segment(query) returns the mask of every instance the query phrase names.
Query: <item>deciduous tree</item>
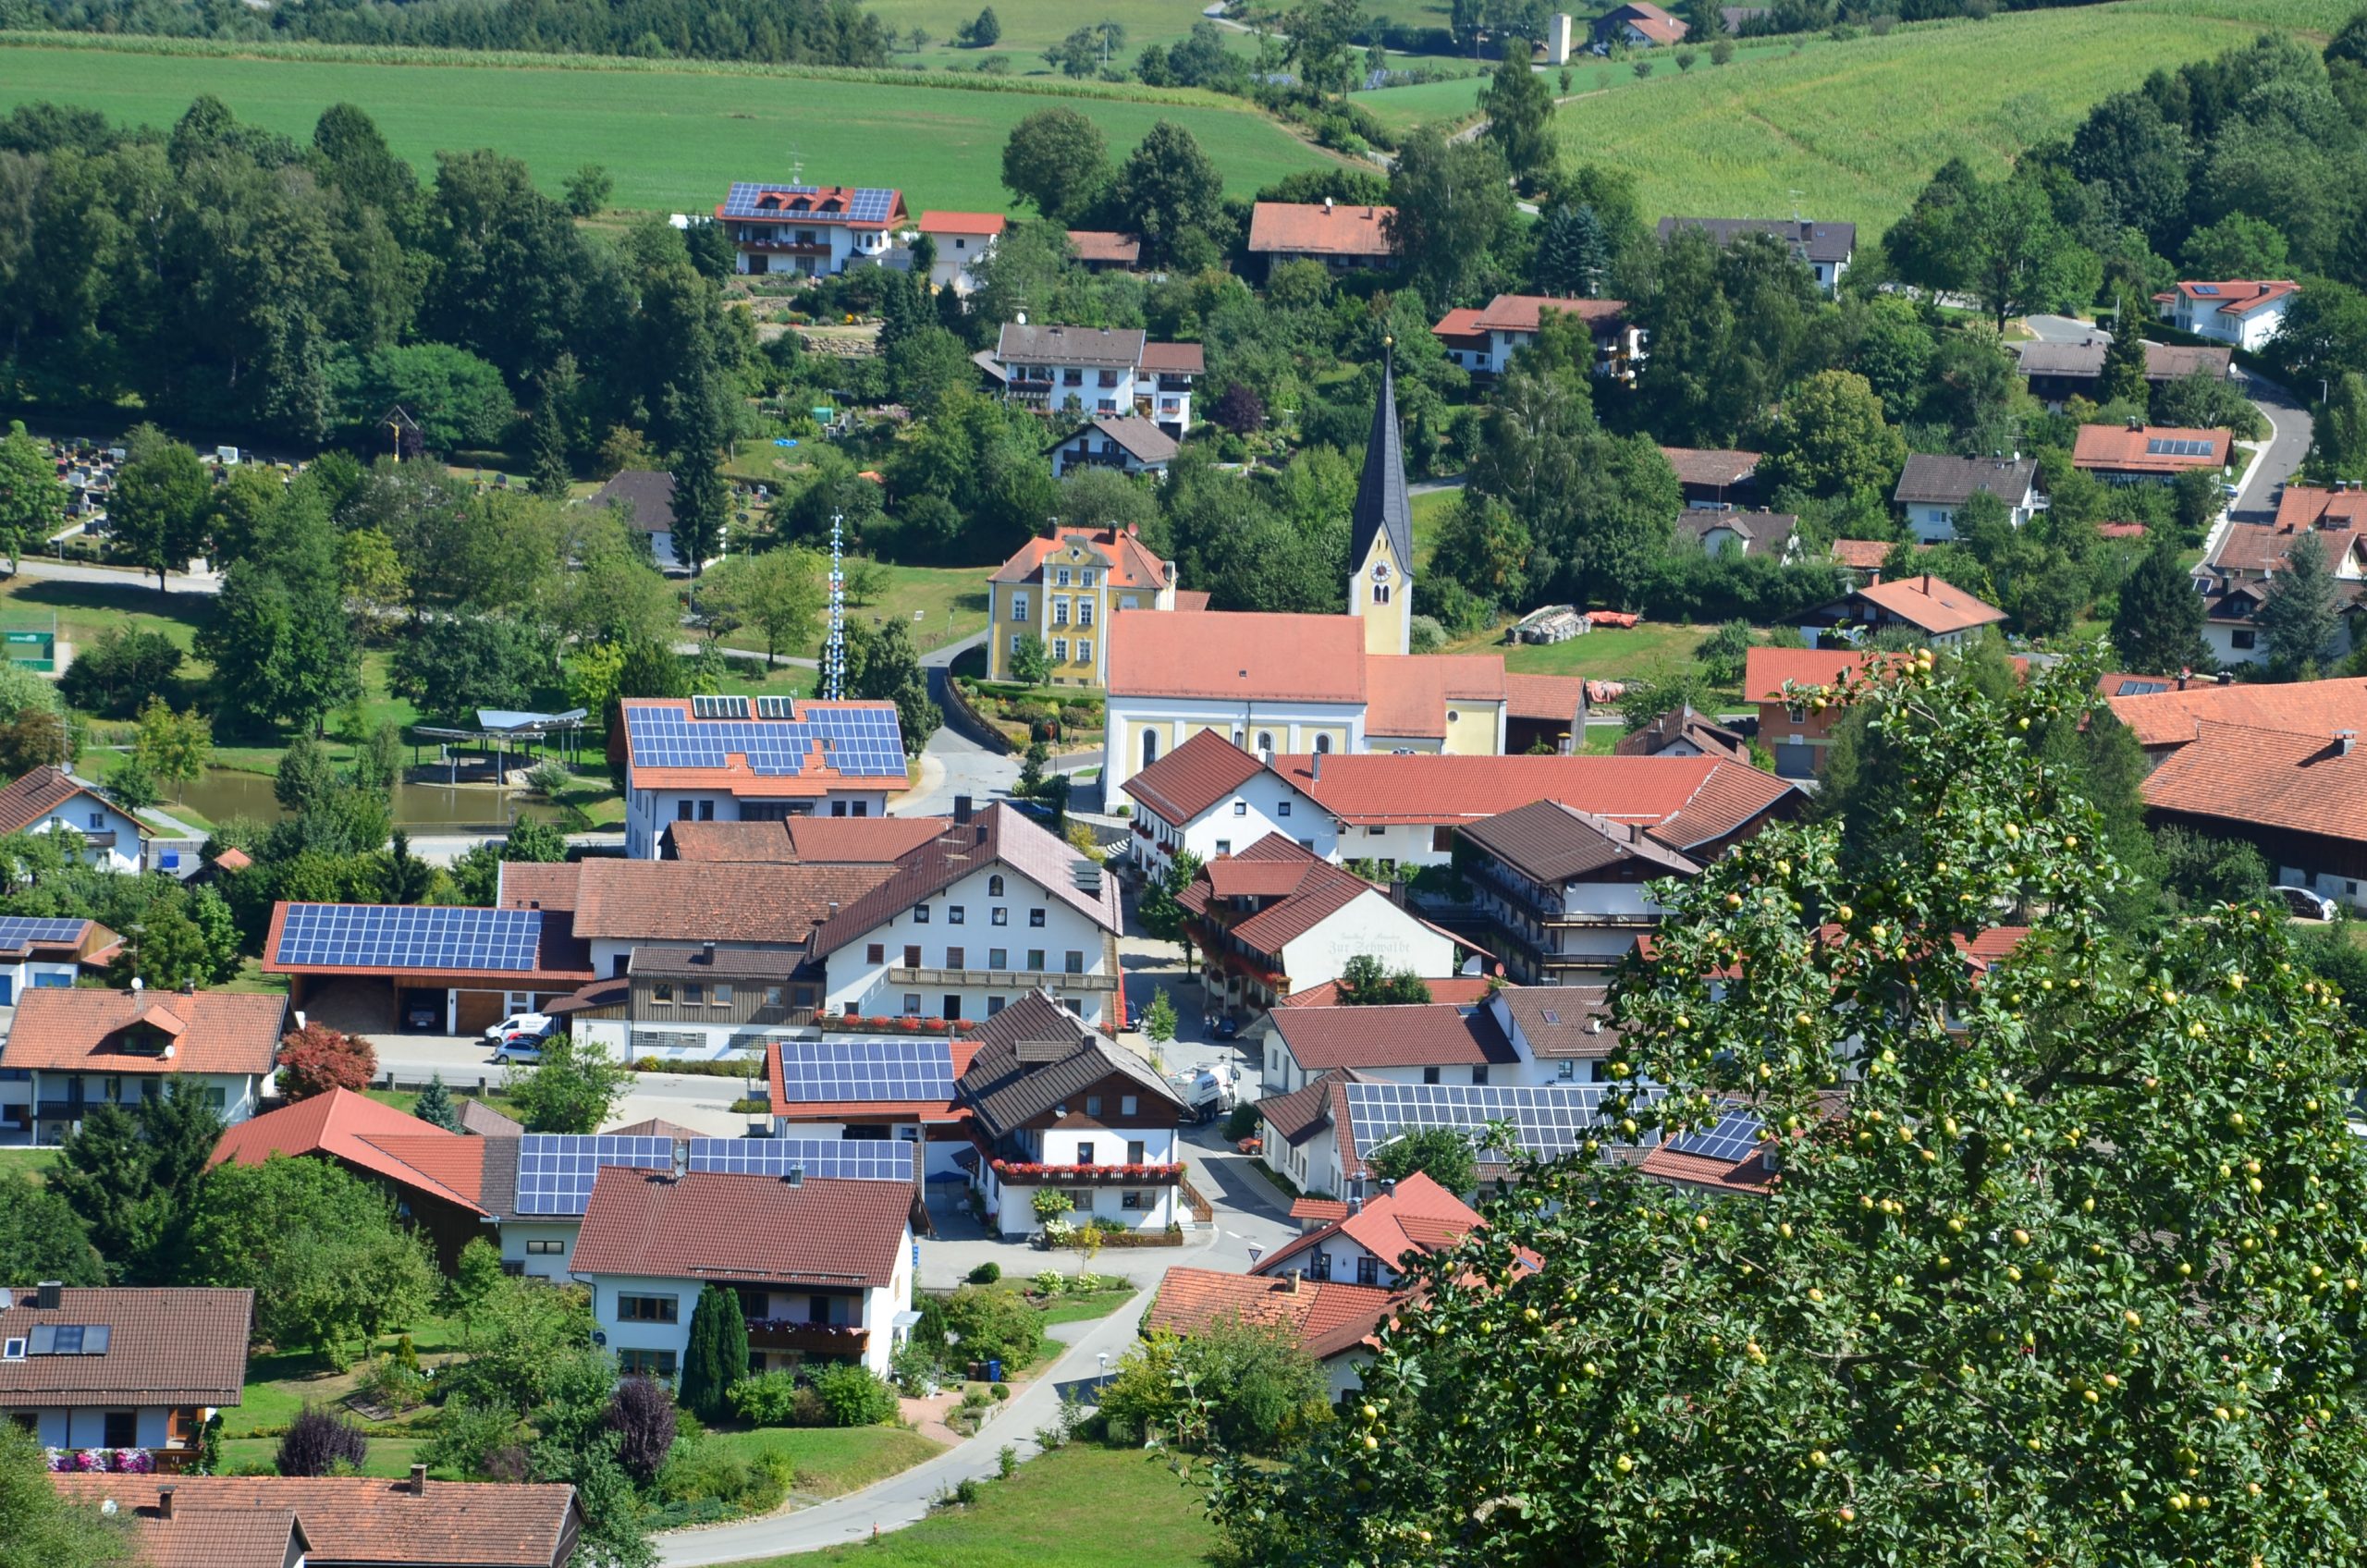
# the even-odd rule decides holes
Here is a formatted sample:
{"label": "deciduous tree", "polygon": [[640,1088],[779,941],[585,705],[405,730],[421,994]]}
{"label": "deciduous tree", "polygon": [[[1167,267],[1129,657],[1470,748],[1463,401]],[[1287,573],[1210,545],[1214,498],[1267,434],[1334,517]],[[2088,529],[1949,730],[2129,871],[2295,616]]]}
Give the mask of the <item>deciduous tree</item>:
{"label": "deciduous tree", "polygon": [[505,1087],[527,1130],[537,1133],[586,1133],[596,1131],[629,1090],[633,1078],[630,1070],[613,1060],[598,1043],[577,1041],[563,1032],[544,1041],[539,1065],[510,1072]]}
{"label": "deciduous tree", "polygon": [[43,446],[29,435],[21,421],[11,421],[6,438],[0,438],[0,548],[6,551],[12,574],[24,549],[38,547],[62,526],[67,495]]}
{"label": "deciduous tree", "polygon": [[1032,112],[1018,122],[1007,140],[1001,162],[1002,183],[1019,198],[1031,203],[1044,218],[1061,224],[1082,214],[1098,199],[1110,176],[1106,139],[1098,124],[1074,108],[1061,106]]}
{"label": "deciduous tree", "polygon": [[211,481],[194,451],[150,425],[141,425],[126,437],[129,455],[117,475],[109,501],[108,519],[111,533],[136,564],[157,574],[160,594],[167,592],[167,572],[183,570],[202,548],[211,496]]}
{"label": "deciduous tree", "polygon": [[315,1019],[286,1035],[281,1041],[277,1082],[281,1095],[291,1103],[340,1088],[356,1092],[366,1088],[375,1076],[376,1059],[374,1045],[364,1037],[342,1033]]}

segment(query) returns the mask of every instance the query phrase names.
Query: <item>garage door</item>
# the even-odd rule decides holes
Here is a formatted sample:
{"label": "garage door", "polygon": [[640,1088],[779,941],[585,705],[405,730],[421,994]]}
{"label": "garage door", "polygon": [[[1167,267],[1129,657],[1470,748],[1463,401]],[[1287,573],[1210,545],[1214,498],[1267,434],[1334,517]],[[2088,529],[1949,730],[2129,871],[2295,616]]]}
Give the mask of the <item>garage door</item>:
{"label": "garage door", "polygon": [[1811,777],[1814,771],[1815,749],[1808,744],[1797,742],[1783,742],[1773,748],[1778,776],[1788,778],[1802,778]]}
{"label": "garage door", "polygon": [[507,994],[500,991],[462,990],[458,993],[456,1033],[465,1035],[479,1034],[506,1017]]}

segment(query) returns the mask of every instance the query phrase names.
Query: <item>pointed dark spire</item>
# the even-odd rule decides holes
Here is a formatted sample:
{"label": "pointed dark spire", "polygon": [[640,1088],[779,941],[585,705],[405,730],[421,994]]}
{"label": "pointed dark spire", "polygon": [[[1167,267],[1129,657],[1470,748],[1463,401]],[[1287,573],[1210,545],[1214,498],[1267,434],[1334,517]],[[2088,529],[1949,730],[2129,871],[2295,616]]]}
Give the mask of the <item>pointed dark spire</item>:
{"label": "pointed dark spire", "polygon": [[1385,533],[1398,571],[1410,579],[1413,563],[1413,545],[1409,500],[1404,475],[1401,430],[1396,409],[1393,373],[1393,339],[1384,339],[1384,369],[1352,518],[1352,567],[1360,573],[1369,559],[1375,537]]}

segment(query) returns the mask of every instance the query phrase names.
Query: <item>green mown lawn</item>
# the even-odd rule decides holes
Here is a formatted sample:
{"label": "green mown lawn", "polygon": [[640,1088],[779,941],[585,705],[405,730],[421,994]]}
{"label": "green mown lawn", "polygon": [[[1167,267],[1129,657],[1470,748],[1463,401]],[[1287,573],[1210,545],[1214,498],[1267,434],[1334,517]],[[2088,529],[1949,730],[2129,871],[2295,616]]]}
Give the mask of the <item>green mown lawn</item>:
{"label": "green mown lawn", "polygon": [[[362,1473],[368,1476],[390,1478],[405,1477],[426,1439],[374,1437],[371,1438]],[[274,1474],[279,1438],[233,1439],[221,1442],[223,1474],[248,1472]]]}
{"label": "green mown lawn", "polygon": [[801,1568],[859,1563],[879,1568],[1195,1568],[1213,1562],[1219,1536],[1204,1515],[1201,1490],[1182,1482],[1161,1461],[1136,1450],[1073,1443],[1024,1464],[1010,1479],[985,1482],[976,1504],[946,1511],[870,1542],[747,1564],[744,1568]]}
{"label": "green mown lawn", "polygon": [[1501,644],[1490,635],[1465,645],[1456,651],[1480,651],[1502,646],[1508,670],[1516,673],[1580,676],[1591,679],[1630,680],[1663,679],[1693,662],[1694,649],[1715,627],[1646,621],[1632,630],[1603,629],[1554,644]]}
{"label": "green mown lawn", "polygon": [[793,1490],[803,1497],[826,1498],[854,1490],[912,1467],[940,1451],[941,1444],[904,1427],[882,1426],[870,1427],[770,1427],[732,1431],[711,1430],[709,1440],[749,1460],[767,1452],[785,1454],[797,1469]]}
{"label": "green mown lawn", "polygon": [[0,1149],[0,1179],[13,1179],[20,1173],[42,1174],[56,1162],[57,1152],[54,1147]]}
{"label": "green mown lawn", "polygon": [[1133,1298],[1134,1291],[1121,1290],[1061,1298],[1041,1312],[1042,1319],[1047,1328],[1056,1324],[1099,1319],[1109,1316]]}
{"label": "green mown lawn", "polygon": [[[2069,133],[2093,103],[2113,92],[2136,88],[2151,71],[2214,55],[2249,41],[2266,24],[2330,31],[2352,7],[2328,0],[2125,0],[2116,4],[2000,13],[1987,20],[1921,23],[1840,43],[1816,40],[1739,56],[1724,68],[1702,61],[1685,74],[1662,58],[1650,79],[1627,84],[1562,105],[1554,122],[1570,157],[1631,170],[1639,181],[1644,214],[1727,216],[1804,216],[1882,227],[1897,217],[1941,164],[1958,154],[1993,178],[2027,146]],[[1582,89],[1601,66],[1580,71]]]}
{"label": "green mown lawn", "polygon": [[1163,117],[1187,128],[1239,194],[1329,160],[1259,112],[1196,96],[1141,103],[1088,92],[1073,97],[813,76],[769,75],[735,66],[636,67],[632,62],[516,62],[485,54],[481,64],[423,64],[390,49],[367,62],[295,50],[262,57],[153,52],[147,41],[124,40],[122,48],[18,44],[0,67],[0,110],[41,98],[97,109],[119,123],[170,127],[201,90],[218,95],[244,120],[307,141],[323,109],[349,102],[369,113],[397,153],[430,172],[436,151],[488,147],[525,161],[542,188],[556,192],[569,173],[589,161],[609,168],[620,208],[695,213],[713,209],[734,180],[787,180],[800,165],[807,181],[901,187],[915,217],[926,207],[1003,211],[1012,199],[1000,181],[1001,150],[1012,126],[1034,111],[1069,104],[1096,121],[1120,156]]}

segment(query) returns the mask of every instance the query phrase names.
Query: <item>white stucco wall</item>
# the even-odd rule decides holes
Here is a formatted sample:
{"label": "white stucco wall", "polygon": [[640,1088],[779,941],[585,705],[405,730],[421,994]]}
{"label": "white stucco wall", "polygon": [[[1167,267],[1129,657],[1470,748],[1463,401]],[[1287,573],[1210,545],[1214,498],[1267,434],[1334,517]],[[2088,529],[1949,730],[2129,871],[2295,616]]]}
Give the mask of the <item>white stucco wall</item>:
{"label": "white stucco wall", "polygon": [[1281,956],[1293,990],[1305,989],[1337,978],[1350,959],[1360,954],[1372,954],[1392,969],[1410,969],[1415,974],[1445,976],[1453,973],[1454,942],[1394,905],[1378,890],[1364,892],[1286,946]]}
{"label": "white stucco wall", "polygon": [[[920,1016],[943,1017],[948,996],[961,999],[961,1017],[973,1020],[987,1017],[990,996],[1012,1000],[1041,980],[1092,1024],[1100,1022],[1111,995],[1108,990],[1063,989],[1069,953],[1081,954],[1081,974],[1107,974],[1108,933],[1098,922],[1020,874],[1000,864],[971,873],[926,901],[926,920],[907,910],[834,950],[826,960],[825,1010],[834,1014],[903,1015],[906,996],[918,996]],[[889,980],[889,970],[905,967],[905,948],[918,946],[921,969],[996,970],[1013,973],[1008,988],[907,985]],[[990,890],[997,877],[1003,883],[1001,895]],[[960,963],[950,962],[953,949],[960,949]],[[875,944],[881,949],[877,961],[869,953]],[[1040,910],[1043,925],[1032,924]],[[1040,950],[1042,964],[1030,961]]]}

